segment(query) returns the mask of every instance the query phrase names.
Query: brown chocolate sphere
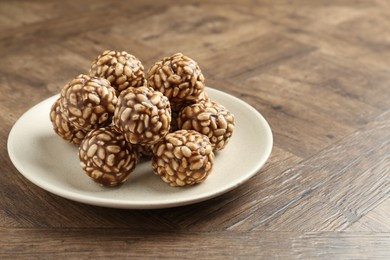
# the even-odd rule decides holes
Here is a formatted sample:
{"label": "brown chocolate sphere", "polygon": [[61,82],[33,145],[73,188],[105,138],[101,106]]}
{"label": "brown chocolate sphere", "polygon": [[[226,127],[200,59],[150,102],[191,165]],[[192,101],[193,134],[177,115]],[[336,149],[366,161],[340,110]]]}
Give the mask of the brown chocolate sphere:
{"label": "brown chocolate sphere", "polygon": [[87,132],[83,130],[77,129],[72,125],[70,124],[62,111],[60,104],[60,99],[57,99],[53,105],[52,105],[50,113],[50,119],[52,123],[53,129],[58,136],[59,136],[66,141],[72,143],[76,145],[79,145],[84,138],[87,133]]}
{"label": "brown chocolate sphere", "polygon": [[153,145],[133,145],[138,152],[140,156],[145,158],[149,158],[153,156]]}
{"label": "brown chocolate sphere", "polygon": [[60,102],[63,112],[71,125],[78,129],[81,129],[87,131],[110,124],[115,108],[117,102],[117,98],[115,94],[115,90],[111,87],[109,82],[102,78],[90,77],[86,75],[80,75],[65,85],[61,92]]}
{"label": "brown chocolate sphere", "polygon": [[174,107],[171,106],[172,113],[171,124],[170,132],[173,132],[179,130],[178,123],[179,122],[177,122],[180,111],[187,106],[197,103],[205,101],[209,101],[208,95],[204,90],[197,98],[186,100],[183,104],[177,105]]}
{"label": "brown chocolate sphere", "polygon": [[234,116],[229,110],[213,101],[207,101],[198,103],[185,107],[180,113],[177,120],[179,129],[195,130],[207,136],[210,140],[214,151],[222,150],[228,143],[233,133],[235,123],[234,120]]}
{"label": "brown chocolate sphere", "polygon": [[140,87],[138,88],[129,88],[121,92],[113,119],[113,124],[117,131],[121,132],[125,137],[127,141],[133,144],[144,145],[153,145],[163,138],[169,131],[171,119],[171,111],[169,101],[162,93],[147,87]]}
{"label": "brown chocolate sphere", "polygon": [[138,154],[132,146],[126,142],[122,134],[116,132],[112,126],[110,127],[95,129],[88,133],[82,142],[79,148],[79,157],[81,166],[87,175],[94,181],[103,186],[115,186],[126,181],[138,162]]}
{"label": "brown chocolate sphere", "polygon": [[132,55],[124,51],[115,51],[107,50],[98,56],[92,63],[91,68],[89,72],[90,76],[94,76],[101,77],[106,79],[110,82],[112,87],[116,90],[116,94],[119,95],[120,92],[130,87],[139,87],[145,85],[145,79],[144,68],[142,64],[139,59]]}
{"label": "brown chocolate sphere", "polygon": [[179,130],[165,136],[163,140],[154,146],[154,153],[152,161],[153,170],[156,175],[160,176],[162,180],[172,186],[180,186],[193,185],[204,181],[212,171],[214,163],[214,155],[211,144],[208,137],[192,130]]}
{"label": "brown chocolate sphere", "polygon": [[197,63],[190,58],[180,53],[176,53],[170,57],[163,58],[162,60],[155,63],[147,73],[147,78],[148,86],[163,93],[170,101],[172,107],[181,106],[185,101],[197,98],[203,91],[205,86],[204,77]]}

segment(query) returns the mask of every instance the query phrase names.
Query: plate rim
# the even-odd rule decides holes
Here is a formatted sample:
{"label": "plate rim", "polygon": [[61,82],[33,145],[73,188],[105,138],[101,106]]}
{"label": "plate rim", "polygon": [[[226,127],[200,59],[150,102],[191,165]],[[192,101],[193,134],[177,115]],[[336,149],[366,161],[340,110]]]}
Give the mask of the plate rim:
{"label": "plate rim", "polygon": [[264,152],[264,155],[261,160],[251,172],[232,184],[219,190],[216,192],[211,191],[205,192],[202,196],[192,197],[185,199],[172,201],[152,203],[147,203],[140,201],[135,201],[117,200],[110,198],[93,197],[89,195],[73,192],[41,180],[33,175],[25,174],[29,171],[22,165],[20,165],[18,159],[13,151],[12,142],[15,138],[17,125],[21,123],[29,112],[48,100],[59,96],[59,93],[43,100],[31,107],[26,111],[16,120],[9,133],[7,141],[7,149],[10,160],[19,173],[31,182],[42,189],[61,197],[71,200],[90,205],[112,208],[131,209],[152,209],[176,207],[193,204],[208,200],[217,197],[234,189],[240,186],[254,176],[262,168],[269,158],[273,147],[273,136],[271,128],[266,120],[260,112],[244,101],[230,94],[220,90],[208,87],[205,88],[206,92],[214,92],[219,95],[224,95],[248,109],[261,121],[261,125],[265,128],[268,142],[266,144],[263,148]]}

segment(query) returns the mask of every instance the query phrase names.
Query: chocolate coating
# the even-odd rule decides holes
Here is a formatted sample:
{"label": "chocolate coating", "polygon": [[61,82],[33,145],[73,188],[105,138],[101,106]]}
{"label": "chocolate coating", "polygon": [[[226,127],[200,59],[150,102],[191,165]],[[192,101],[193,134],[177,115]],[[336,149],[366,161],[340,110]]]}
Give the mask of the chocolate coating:
{"label": "chocolate coating", "polygon": [[60,103],[61,101],[61,107],[70,124],[74,126],[75,128],[87,131],[110,124],[115,108],[117,102],[117,98],[115,94],[115,90],[111,87],[109,82],[102,78],[90,77],[86,75],[80,75],[64,86],[61,92]]}
{"label": "chocolate coating", "polygon": [[208,94],[204,91],[196,98],[187,100],[183,103],[181,104],[177,104],[173,107],[171,106],[172,113],[171,124],[170,132],[172,132],[176,131],[180,129],[178,126],[178,117],[181,110],[187,106],[201,102],[205,101],[209,101],[209,99]]}
{"label": "chocolate coating", "polygon": [[116,130],[122,133],[125,137],[127,141],[133,144],[144,145],[153,145],[163,138],[169,131],[171,119],[171,111],[169,101],[162,93],[146,87],[140,87],[138,88],[129,88],[121,92],[113,119],[113,124]]}
{"label": "chocolate coating", "polygon": [[204,181],[212,171],[214,164],[214,155],[211,144],[208,137],[192,130],[179,130],[165,136],[163,140],[154,146],[154,155],[152,161],[152,167],[155,174],[161,177],[162,180],[172,186],[180,186],[193,185]]}
{"label": "chocolate coating", "polygon": [[149,158],[153,156],[153,145],[133,145],[140,155],[140,156],[144,157]]}
{"label": "chocolate coating", "polygon": [[148,86],[163,93],[170,101],[172,107],[181,106],[185,101],[197,98],[203,91],[205,86],[204,77],[198,65],[195,61],[181,53],[176,53],[170,57],[166,57],[155,63],[147,73],[147,78]]}
{"label": "chocolate coating", "polygon": [[118,96],[121,91],[130,87],[139,87],[145,85],[145,79],[144,68],[140,60],[134,56],[124,51],[113,51],[107,50],[98,56],[92,63],[91,68],[89,72],[90,76],[95,76],[104,78],[108,80],[115,89]]}
{"label": "chocolate coating", "polygon": [[52,123],[53,129],[57,135],[61,137],[64,140],[71,143],[78,145],[81,143],[87,133],[87,132],[83,130],[77,129],[72,125],[69,122],[62,111],[60,104],[60,99],[57,99],[53,105],[52,105],[50,113],[50,119]]}
{"label": "chocolate coating", "polygon": [[109,127],[96,129],[89,132],[82,142],[79,148],[79,155],[80,163],[85,173],[94,181],[103,186],[115,186],[126,181],[138,162],[138,154],[132,146],[126,142],[122,134],[116,132],[112,126]]}
{"label": "chocolate coating", "polygon": [[179,114],[177,121],[179,129],[195,130],[207,136],[210,140],[214,151],[222,150],[228,143],[233,133],[235,123],[234,120],[234,115],[224,107],[213,101],[205,101],[185,107]]}

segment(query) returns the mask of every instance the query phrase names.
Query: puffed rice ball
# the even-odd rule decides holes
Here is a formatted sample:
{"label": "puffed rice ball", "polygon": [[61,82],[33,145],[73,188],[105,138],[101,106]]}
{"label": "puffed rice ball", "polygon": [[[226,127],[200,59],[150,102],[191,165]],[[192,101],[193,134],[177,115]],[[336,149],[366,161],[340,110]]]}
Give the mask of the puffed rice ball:
{"label": "puffed rice ball", "polygon": [[89,72],[90,76],[95,76],[104,78],[108,80],[116,91],[117,97],[120,92],[130,87],[139,87],[145,85],[145,79],[144,68],[140,60],[134,56],[124,51],[117,51],[107,50],[98,56],[92,63],[91,68]]}
{"label": "puffed rice ball", "polygon": [[191,100],[187,100],[182,104],[179,106],[173,107],[171,106],[172,113],[171,124],[170,132],[173,132],[179,130],[178,123],[179,122],[177,122],[180,111],[185,107],[193,104],[205,101],[209,101],[209,99],[208,94],[204,91],[196,98]]}
{"label": "puffed rice ball", "polygon": [[153,145],[133,145],[138,152],[140,156],[145,158],[149,158],[153,156]]}
{"label": "puffed rice ball", "polygon": [[59,136],[66,141],[72,143],[76,145],[79,145],[84,138],[87,133],[87,132],[83,130],[77,129],[72,125],[70,124],[61,109],[60,104],[60,99],[57,99],[53,105],[52,105],[50,113],[50,119],[52,123],[53,129],[58,136]]}
{"label": "puffed rice ball", "polygon": [[180,130],[169,134],[160,142],[154,146],[154,155],[152,161],[152,167],[155,174],[161,177],[162,180],[172,186],[180,186],[193,185],[204,181],[212,171],[214,164],[214,155],[211,144],[208,137],[192,130]]}
{"label": "puffed rice ball", "polygon": [[170,57],[166,57],[155,63],[147,73],[147,78],[148,86],[163,93],[169,100],[173,108],[182,106],[183,103],[187,100],[192,100],[197,98],[203,91],[205,87],[204,77],[198,65],[195,61],[181,53],[176,53]]}
{"label": "puffed rice ball", "polygon": [[214,151],[220,151],[227,145],[233,133],[235,123],[234,120],[234,115],[224,107],[213,101],[207,101],[198,103],[185,107],[180,113],[177,120],[179,129],[195,130],[207,136],[210,140]]}
{"label": "puffed rice ball", "polygon": [[109,82],[102,78],[92,77],[85,75],[80,75],[65,85],[61,92],[60,102],[62,111],[69,122],[72,125],[76,128],[87,131],[110,124],[115,108],[117,101],[114,88],[112,88]]}
{"label": "puffed rice ball", "polygon": [[112,126],[110,127],[95,129],[88,133],[82,142],[79,148],[79,157],[82,168],[91,179],[102,186],[115,186],[126,181],[138,162],[138,154],[132,146],[126,142],[122,134],[116,132]]}
{"label": "puffed rice ball", "polygon": [[171,119],[171,113],[170,104],[167,98],[162,93],[147,87],[141,87],[137,88],[129,88],[121,92],[113,119],[113,124],[116,130],[124,135],[127,141],[133,144],[142,145],[146,146],[155,144],[163,138],[169,131]]}

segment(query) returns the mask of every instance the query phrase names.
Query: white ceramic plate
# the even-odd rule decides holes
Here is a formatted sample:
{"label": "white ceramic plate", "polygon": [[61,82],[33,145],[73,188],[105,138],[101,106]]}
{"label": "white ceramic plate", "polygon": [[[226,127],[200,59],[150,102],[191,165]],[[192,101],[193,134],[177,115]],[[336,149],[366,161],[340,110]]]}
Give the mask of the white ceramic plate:
{"label": "white ceramic plate", "polygon": [[62,140],[54,133],[49,117],[50,107],[59,96],[54,96],[39,103],[24,114],[14,125],[9,135],[8,142],[8,150],[11,160],[17,169],[31,182],[44,189],[65,198],[83,203],[107,207],[135,209],[167,208],[195,203],[215,197],[235,188],[257,173],[267,160],[271,152],[273,140],[271,129],[263,116],[248,104],[233,96],[211,88],[207,88],[209,97],[229,109],[235,116],[236,126],[232,137],[227,147],[216,155],[214,170],[209,176],[204,183],[190,187],[179,188],[169,186],[153,173],[150,161],[142,161],[136,168],[129,179],[121,187],[109,188],[101,187],[94,183],[82,170],[79,164],[77,147]]}

